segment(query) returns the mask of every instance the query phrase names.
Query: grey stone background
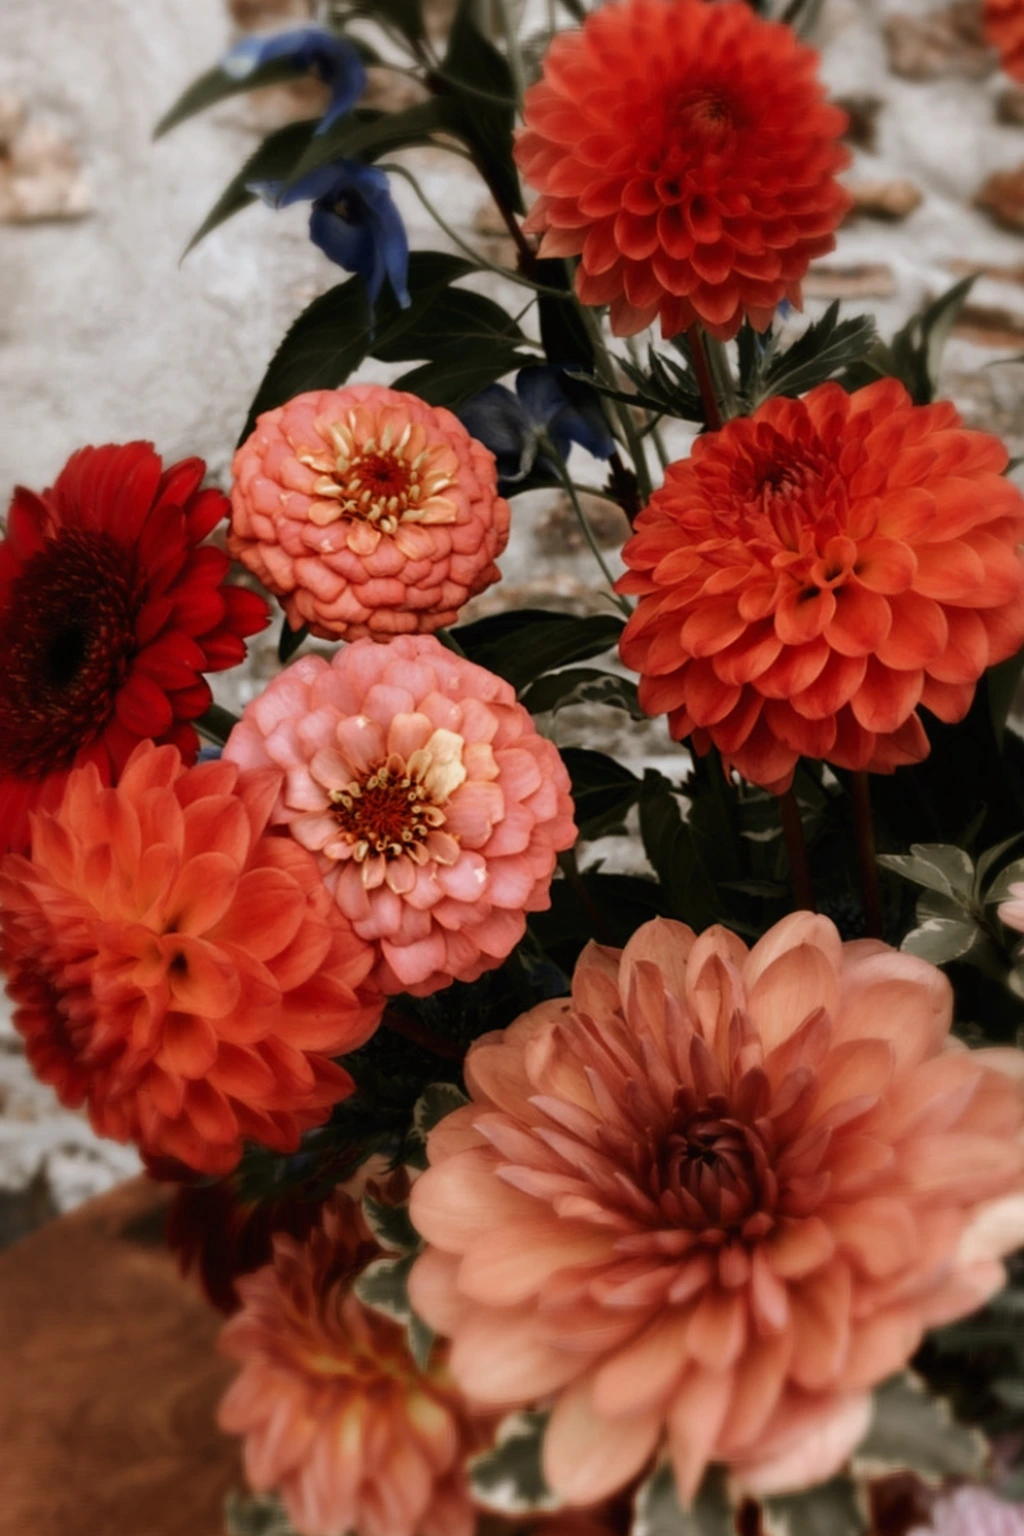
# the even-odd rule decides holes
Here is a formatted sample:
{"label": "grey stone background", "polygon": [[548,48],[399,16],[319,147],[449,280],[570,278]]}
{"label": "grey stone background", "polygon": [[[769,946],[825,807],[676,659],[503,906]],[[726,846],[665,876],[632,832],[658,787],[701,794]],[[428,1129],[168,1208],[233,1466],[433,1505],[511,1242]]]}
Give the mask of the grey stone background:
{"label": "grey stone background", "polygon": [[[314,95],[284,88],[225,104],[152,144],[152,124],[185,84],[215,60],[241,28],[293,24],[309,13],[303,0],[5,0],[0,8],[0,498],[17,482],[42,488],[79,444],[150,437],[168,459],[197,452],[224,483],[235,438],[267,361],[291,319],[338,275],[307,240],[303,208],[276,214],[256,206],[219,229],[179,266],[188,237],[263,132],[316,109]],[[1014,454],[1024,450],[1024,366],[1003,361],[1024,351],[1024,170],[982,190],[991,177],[1024,166],[1024,107],[978,39],[976,0],[941,6],[921,0],[825,0],[814,40],[823,50],[825,78],[836,97],[854,98],[860,130],[850,180],[862,211],[841,230],[837,252],[812,270],[807,288],[810,315],[840,296],[848,313],[870,308],[886,333],[969,269],[982,273],[947,351],[945,386],[971,423],[1004,434]],[[95,1140],[83,1118],[60,1109],[49,1091],[34,1082],[0,1003],[0,1243],[136,1170],[134,1152]],[[524,604],[592,610],[606,606],[593,560],[557,496],[518,499],[502,585],[477,601],[477,612]],[[405,158],[450,223],[499,262],[510,257],[494,213],[463,161],[439,151],[416,151]],[[603,745],[648,762],[671,752],[661,724],[635,733],[569,712],[558,720],[559,739]],[[223,702],[242,704],[273,670],[272,641],[257,645],[249,671],[217,683]],[[447,247],[407,185],[393,188],[415,246]],[[624,525],[616,509],[594,502],[593,514],[613,565]],[[394,76],[373,81],[376,104],[403,104],[406,83]],[[596,468],[582,461],[577,478],[596,482]],[[685,453],[687,433],[678,431],[670,446]]]}

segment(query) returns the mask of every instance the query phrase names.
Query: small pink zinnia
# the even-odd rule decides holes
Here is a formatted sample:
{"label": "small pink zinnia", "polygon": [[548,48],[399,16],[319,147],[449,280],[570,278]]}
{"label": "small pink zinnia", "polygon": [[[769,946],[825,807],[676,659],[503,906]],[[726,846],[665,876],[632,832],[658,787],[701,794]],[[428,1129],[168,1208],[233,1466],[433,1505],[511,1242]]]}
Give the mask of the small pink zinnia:
{"label": "small pink zinnia", "polygon": [[278,1490],[295,1530],[306,1536],[471,1536],[476,1523],[464,1462],[489,1439],[490,1423],[473,1417],[446,1370],[444,1347],[435,1348],[426,1370],[420,1370],[410,1354],[404,1327],[365,1307],[352,1292],[353,1280],[380,1252],[355,1202],[339,1190],[324,1210],[323,1221],[302,1244],[290,1235],[275,1235],[273,1263],[237,1281],[242,1308],[221,1332],[221,1351],[241,1362],[242,1370],[222,1401],[218,1420],[223,1430],[243,1436],[246,1476],[256,1491]]}
{"label": "small pink zinnia", "polygon": [[495,457],[446,409],[432,407],[414,396],[371,383],[305,393],[258,418],[255,430],[235,454],[229,550],[280,598],[292,628],[305,625],[325,639],[371,637],[384,640],[401,633],[429,633],[452,623],[467,600],[500,578],[495,560],[508,543],[509,505],[498,495]]}
{"label": "small pink zinnia", "polygon": [[380,946],[375,981],[386,991],[427,995],[456,980],[471,981],[502,962],[525,933],[526,913],[546,909],[557,855],[576,839],[569,779],[556,748],[540,735],[508,683],[426,637],[408,636],[381,647],[366,639],[344,647],[330,660],[306,656],[278,676],[246,710],[225,748],[225,757],[245,767],[278,767],[283,784],[271,818],[317,855],[324,880],[358,936]]}
{"label": "small pink zinnia", "polygon": [[1024,1095],[1018,1051],[969,1051],[950,1037],[952,989],[937,968],[872,940],[843,945],[829,920],[799,912],[773,927],[750,951],[735,935],[715,927],[698,937],[681,924],[658,920],[641,927],[622,953],[591,945],[577,965],[571,999],[548,1002],[472,1046],[465,1068],[472,1102],[440,1122],[427,1143],[431,1165],[412,1189],[412,1220],[432,1245],[411,1272],[412,1303],[429,1324],[452,1337],[452,1373],[471,1399],[498,1409],[552,1400],[543,1459],[549,1484],[569,1503],[592,1503],[629,1484],[667,1444],[682,1497],[691,1499],[709,1462],[729,1463],[740,1485],[756,1495],[817,1483],[840,1466],[867,1428],[872,1386],[903,1367],[928,1327],[969,1313],[1004,1283],[1003,1256],[1024,1237]]}

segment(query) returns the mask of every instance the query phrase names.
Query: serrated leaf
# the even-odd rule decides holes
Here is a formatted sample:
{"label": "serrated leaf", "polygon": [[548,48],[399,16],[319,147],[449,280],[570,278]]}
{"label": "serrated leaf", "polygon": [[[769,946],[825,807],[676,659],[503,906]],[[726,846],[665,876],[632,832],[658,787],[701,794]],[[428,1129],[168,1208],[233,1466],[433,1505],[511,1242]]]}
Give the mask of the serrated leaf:
{"label": "serrated leaf", "polygon": [[409,1327],[414,1316],[408,1294],[408,1278],[418,1254],[410,1253],[398,1258],[383,1258],[374,1261],[359,1275],[353,1285],[354,1294],[365,1306]]}
{"label": "serrated leaf", "polygon": [[443,97],[433,97],[396,112],[384,112],[368,109],[357,109],[311,140],[306,150],[292,171],[288,184],[293,185],[312,171],[342,159],[357,159],[365,163],[375,161],[385,154],[406,147],[431,144],[437,132],[460,132],[462,120],[454,106]]}
{"label": "serrated leaf", "polygon": [[304,624],[297,629],[292,629],[286,616],[282,621],[277,650],[279,664],[284,666],[299,649],[309,634],[309,627]]}
{"label": "serrated leaf", "polygon": [[242,77],[227,73],[218,65],[208,70],[188,86],[158,122],[153,132],[153,138],[158,139],[176,126],[202,111],[230,97],[267,86],[284,83],[306,76],[309,70],[286,59],[277,59],[263,64]]}
{"label": "serrated leaf", "polygon": [[616,708],[627,712],[633,720],[642,721],[649,718],[639,704],[636,685],[630,680],[617,675],[590,668],[568,668],[563,671],[548,674],[534,682],[521,696],[521,702],[533,714],[556,712],[561,709],[581,705],[598,705]]}
{"label": "serrated leaf", "polygon": [[661,1464],[636,1492],[631,1536],[732,1536],[734,1529],[734,1515],[724,1489],[724,1481],[717,1469],[712,1469],[706,1476],[689,1510],[681,1507],[671,1462]]}
{"label": "serrated leaf", "polygon": [[641,793],[642,781],[627,768],[605,754],[584,748],[562,748],[561,756],[570,775],[576,822],[581,838],[592,840],[605,835],[621,824]]}
{"label": "serrated leaf", "polygon": [[767,1499],[764,1504],[765,1524],[769,1536],[859,1536],[868,1529],[859,1501],[857,1485],[850,1477],[836,1476],[828,1482],[795,1494]]}
{"label": "serrated leaf", "polygon": [[408,281],[411,304],[402,310],[388,288],[378,298],[376,322],[372,330],[364,281],[358,275],[322,294],[299,316],[281,343],[264,376],[250,410],[240,441],[249,437],[258,415],[308,390],[340,387],[374,347],[386,344],[416,320],[452,282],[473,269],[467,260],[441,252],[414,252],[410,255]]}
{"label": "serrated leaf", "polygon": [[225,189],[191,238],[182,255],[182,260],[213,230],[232,216],[257,200],[256,195],[247,189],[252,182],[284,180],[289,176],[310,141],[319,120],[313,119],[289,124],[268,136],[249,158]]}
{"label": "serrated leaf", "polygon": [[799,396],[817,385],[833,379],[844,369],[859,361],[866,355],[877,337],[872,316],[862,315],[839,321],[839,302],[834,301],[819,320],[810,324],[784,352],[766,351],[754,380],[753,407],[772,395]]}
{"label": "serrated leaf", "polygon": [[978,936],[978,926],[971,921],[934,917],[928,919],[905,936],[900,945],[901,951],[938,965],[946,964],[965,955],[973,946]]}
{"label": "serrated leaf", "polygon": [[622,619],[612,615],[594,615],[581,618],[571,615],[540,610],[526,609],[491,616],[454,630],[453,634],[470,659],[503,677],[519,691],[547,671],[603,653],[616,645],[624,625]]}
{"label": "serrated leaf", "polygon": [[506,1418],[498,1428],[496,1443],[491,1450],[471,1459],[468,1464],[469,1479],[476,1500],[487,1508],[501,1514],[512,1515],[533,1511],[553,1510],[559,1507],[559,1501],[547,1486],[542,1469],[543,1438],[549,1414],[537,1412],[521,1412]]}
{"label": "serrated leaf", "polygon": [[227,1536],[297,1536],[284,1509],[275,1495],[262,1494],[242,1496],[235,1492],[228,1494],[225,1504],[225,1527]]}
{"label": "serrated leaf", "polygon": [[432,1129],[449,1114],[470,1102],[466,1095],[453,1083],[432,1083],[425,1089],[417,1101],[413,1113],[413,1126],[418,1135],[425,1141]]}
{"label": "serrated leaf", "polygon": [[979,1432],[956,1423],[945,1401],[932,1396],[908,1373],[889,1379],[875,1391],[872,1423],[868,1433],[855,1454],[855,1466],[862,1464],[867,1467],[908,1468],[927,1478],[976,1477],[981,1471],[986,1455],[985,1442]]}
{"label": "serrated leaf", "polygon": [[403,1253],[418,1252],[422,1244],[422,1239],[411,1222],[408,1205],[388,1205],[365,1193],[362,1202],[363,1211],[368,1226],[382,1248]]}
{"label": "serrated leaf", "polygon": [[878,863],[917,885],[960,899],[965,906],[970,906],[974,883],[974,865],[962,849],[948,844],[912,844],[909,855],[879,855]]}

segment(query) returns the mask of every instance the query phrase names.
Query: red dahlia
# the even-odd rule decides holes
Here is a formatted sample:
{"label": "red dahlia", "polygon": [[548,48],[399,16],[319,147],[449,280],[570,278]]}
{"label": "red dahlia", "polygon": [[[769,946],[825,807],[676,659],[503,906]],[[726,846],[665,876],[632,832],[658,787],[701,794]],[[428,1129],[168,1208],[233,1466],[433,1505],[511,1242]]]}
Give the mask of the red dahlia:
{"label": "red dahlia", "polygon": [[541,256],[582,256],[575,281],[579,299],[588,305],[610,305],[614,332],[632,334],[660,319],[663,335],[673,336],[698,320],[723,340],[735,335],[744,317],[763,330],[782,299],[801,303],[800,282],[812,259],[834,248],[834,232],[850,202],[835,176],[849,158],[838,137],[845,129],[846,115],[826,102],[814,52],[800,44],[788,26],[762,20],[741,0],[706,5],[703,0],[630,0],[624,5],[607,5],[588,17],[581,30],[556,37],[545,58],[542,79],[527,92],[516,158],[526,180],[541,193],[524,228],[543,233]]}
{"label": "red dahlia", "polygon": [[0,851],[28,849],[28,812],[35,807],[56,808],[71,767],[92,761],[106,784],[112,782],[141,738],[176,745],[187,763],[195,758],[199,740],[191,723],[210,705],[211,691],[202,674],[235,666],[245,657],[244,637],[263,629],[270,615],[262,598],[225,582],[230,563],[224,552],[201,543],[228,511],[227,499],[217,490],[199,490],[206,466],[196,457],[165,469],[150,443],[85,447],[73,455],[50,490],[38,495],[21,487],[15,490],[0,558]]}

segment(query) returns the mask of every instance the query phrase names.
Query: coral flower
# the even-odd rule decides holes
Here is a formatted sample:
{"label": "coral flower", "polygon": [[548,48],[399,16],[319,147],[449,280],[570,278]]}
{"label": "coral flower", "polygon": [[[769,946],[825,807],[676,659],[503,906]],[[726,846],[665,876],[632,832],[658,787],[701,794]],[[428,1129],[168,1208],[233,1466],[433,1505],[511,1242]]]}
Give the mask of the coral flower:
{"label": "coral flower", "polygon": [[690,460],[674,464],[635,524],[618,590],[641,595],[621,642],[622,659],[641,674],[640,700],[650,714],[668,712],[674,738],[691,736],[698,753],[713,743],[738,772],[768,789],[785,790],[800,754],[848,769],[882,772],[923,759],[930,750],[918,707],[949,723],[964,718],[985,668],[1014,654],[1024,640],[1024,498],[1003,476],[1008,454],[996,437],[964,429],[952,405],[913,406],[901,384],[887,378],[849,395],[833,383],[814,389],[802,400],[772,398],[748,417],[696,440]]}
{"label": "coral flower", "polygon": [[501,963],[523,936],[527,913],[547,908],[556,855],[576,840],[568,775],[555,747],[540,735],[508,683],[449,651],[432,637],[401,637],[385,647],[364,639],[341,649],[331,660],[306,656],[277,677],[247,709],[225,747],[225,756],[246,768],[278,768],[282,790],[271,818],[317,855],[326,883],[358,936],[375,943],[381,956],[374,978],[384,991],[427,995],[455,980],[471,981]]}
{"label": "coral flower", "polygon": [[465,1071],[472,1102],[441,1122],[427,1143],[431,1166],[412,1189],[411,1217],[432,1245],[410,1276],[412,1304],[429,1323],[452,1337],[452,1373],[471,1399],[503,1408],[553,1398],[543,1458],[550,1485],[570,1503],[597,1501],[637,1477],[666,1442],[683,1499],[691,1498],[710,1460],[730,1464],[742,1487],[757,1494],[814,1483],[839,1466],[867,1427],[871,1387],[905,1365],[926,1328],[970,1312],[1002,1285],[1004,1255],[1024,1237],[1024,1088],[1018,1051],[969,1051],[950,1038],[952,989],[937,968],[871,940],[843,945],[829,920],[800,912],[775,925],[751,950],[721,927],[696,937],[683,925],[658,919],[641,927],[621,953],[591,945],[577,965],[571,999],[548,1002],[470,1048]]}
{"label": "coral flower", "polygon": [[352,1078],[329,1058],[364,1042],[380,1016],[380,995],[364,985],[374,957],[327,898],[313,858],[291,840],[263,833],[276,788],[273,775],[240,776],[236,766],[219,760],[184,770],[177,748],[143,743],[132,754],[116,788],[104,788],[94,763],[71,772],[59,810],[35,813],[31,861],[11,853],[0,864],[0,961],[32,1068],[72,1108],[85,1103],[98,1134],[137,1142],[149,1158],[174,1159],[199,1172],[227,1172],[239,1161],[244,1137],[283,1151],[295,1150],[301,1130],[324,1122],[332,1105],[352,1092]]}
{"label": "coral flower", "polygon": [[263,629],[270,615],[258,595],[224,583],[230,563],[222,551],[201,544],[229,508],[219,491],[199,489],[206,467],[198,458],[183,461],[165,470],[150,443],[133,444],[83,449],[73,455],[50,490],[39,496],[22,488],[15,491],[0,552],[0,798],[0,851],[28,849],[30,809],[59,803],[69,770],[77,763],[94,762],[105,784],[116,778],[139,739],[174,743],[188,762],[196,756],[199,740],[190,722],[206,710],[212,695],[202,673],[233,667],[245,658],[244,637]]}
{"label": "coral flower", "polygon": [[278,1489],[292,1524],[305,1536],[471,1536],[476,1524],[464,1470],[465,1456],[480,1448],[484,1437],[448,1376],[442,1350],[435,1350],[428,1368],[421,1372],[409,1352],[404,1327],[366,1308],[351,1291],[353,1278],[378,1252],[355,1203],[339,1193],[303,1246],[287,1235],[274,1237],[274,1263],[237,1282],[244,1306],[222,1331],[221,1350],[242,1363],[242,1371],[222,1401],[220,1427],[243,1436],[246,1476],[257,1491]]}
{"label": "coral flower", "polygon": [[790,27],[760,19],[740,0],[710,5],[701,0],[628,0],[591,13],[580,30],[557,36],[546,54],[542,80],[527,90],[515,155],[526,181],[542,193],[523,228],[543,233],[541,256],[580,256],[575,289],[583,304],[611,306],[611,326],[618,335],[638,332],[660,318],[663,335],[672,336],[698,321],[722,339],[735,335],[744,317],[762,331],[784,298],[800,306],[800,283],[812,259],[834,248],[834,232],[849,205],[848,195],[834,177],[849,159],[838,139],[848,121],[842,111],[828,104],[817,76],[817,54],[799,43]]}
{"label": "coral flower", "polygon": [[983,11],[983,28],[988,43],[998,52],[1002,69],[1015,80],[1024,82],[1024,5],[1021,0],[984,0]]}
{"label": "coral flower", "polygon": [[452,413],[378,384],[306,393],[259,417],[255,430],[234,456],[230,550],[281,600],[293,629],[305,624],[324,639],[370,637],[385,640],[399,633],[428,633],[453,622],[464,602],[500,578],[495,559],[508,543],[509,505],[498,495],[495,456],[472,438]]}

